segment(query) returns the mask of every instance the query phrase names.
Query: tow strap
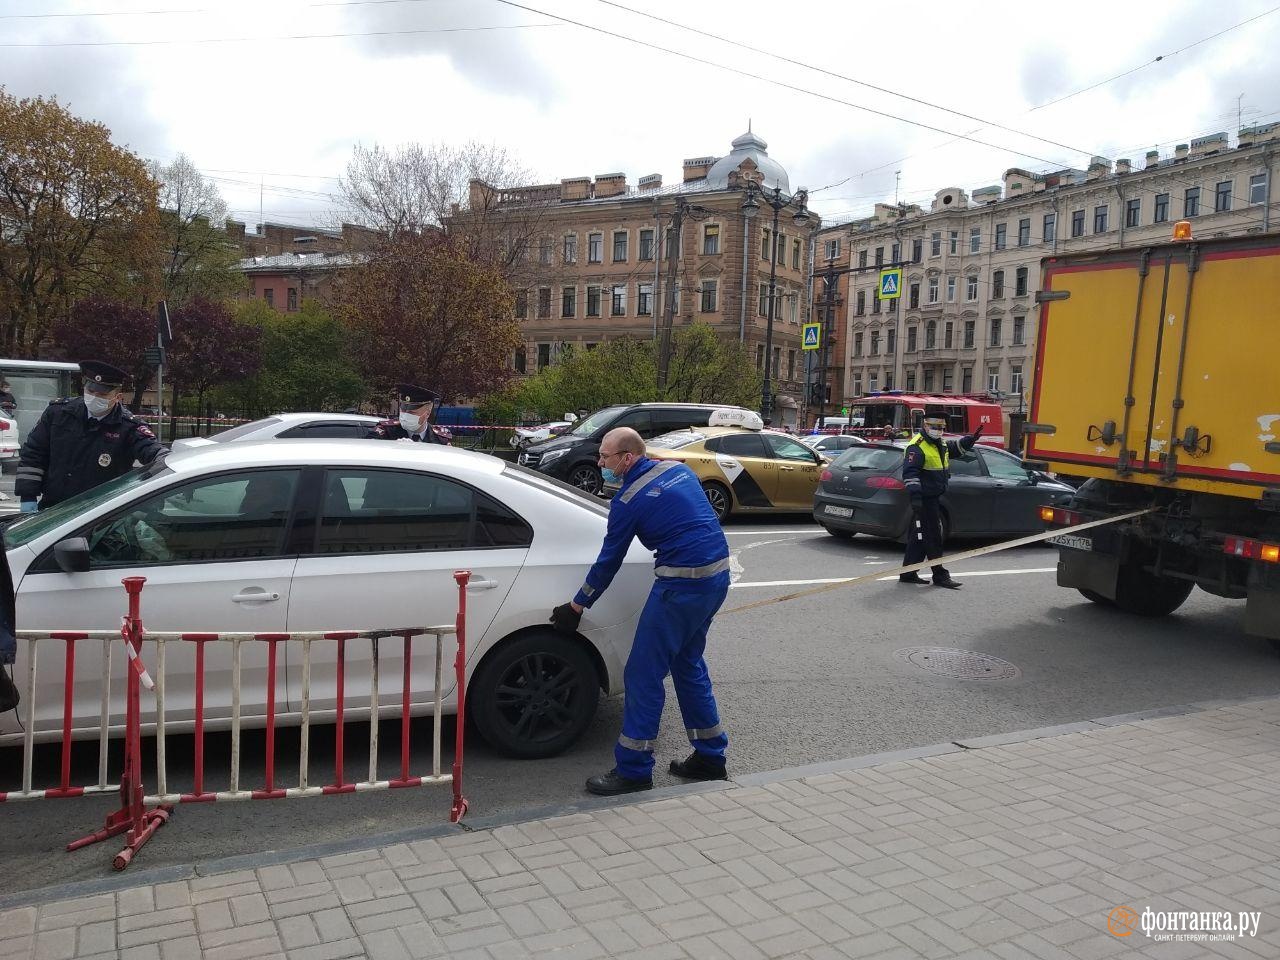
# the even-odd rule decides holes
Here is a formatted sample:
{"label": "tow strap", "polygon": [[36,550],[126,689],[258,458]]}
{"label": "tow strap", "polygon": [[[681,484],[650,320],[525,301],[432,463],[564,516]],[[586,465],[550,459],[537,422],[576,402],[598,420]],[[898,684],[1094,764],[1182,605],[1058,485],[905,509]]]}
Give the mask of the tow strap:
{"label": "tow strap", "polygon": [[929,567],[984,556],[1017,547],[1045,541],[1056,537],[1137,518],[1153,512],[1156,508],[1152,507],[1024,537],[888,570],[883,569],[861,576],[830,583],[804,590],[748,603],[720,611],[718,615],[733,614],[773,604],[785,602],[826,592],[916,571]]}

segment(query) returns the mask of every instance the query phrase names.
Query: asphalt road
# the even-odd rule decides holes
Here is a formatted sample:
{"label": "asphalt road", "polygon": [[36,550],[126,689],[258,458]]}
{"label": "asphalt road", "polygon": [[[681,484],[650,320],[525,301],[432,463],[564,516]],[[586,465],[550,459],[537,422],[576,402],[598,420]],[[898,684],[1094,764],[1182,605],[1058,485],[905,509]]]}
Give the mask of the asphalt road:
{"label": "asphalt road", "polygon": [[[1242,634],[1243,606],[1196,591],[1176,616],[1146,621],[1095,605],[1054,584],[1055,550],[1039,546],[1015,549],[954,565],[953,574],[966,583],[960,592],[877,581],[737,613],[734,606],[795,591],[823,578],[857,576],[898,565],[900,546],[864,538],[836,541],[801,516],[727,527],[740,570],[725,609],[713,627],[708,657],[730,743],[731,774],[753,772],[1212,699],[1275,694],[1280,687],[1280,661],[1267,642]],[[182,806],[141,855],[138,866],[179,864],[445,822],[450,802],[447,787],[323,798]],[[578,800],[585,777],[612,767],[611,748],[620,724],[621,702],[605,699],[587,736],[571,751],[550,761],[520,762],[497,757],[474,735],[468,742],[465,786],[474,817]],[[8,891],[108,875],[116,841],[68,854],[61,849],[67,840],[97,828],[112,802],[97,798],[18,803],[5,808],[0,847]],[[907,660],[905,647],[953,647],[1001,658],[1017,670],[1011,679],[958,680],[923,669],[939,658]],[[689,751],[673,697],[669,699],[658,750],[659,784],[668,782],[666,762]],[[367,727],[352,724],[347,733],[349,771],[366,769]],[[313,734],[312,783],[331,774],[331,736]],[[262,781],[262,742],[251,735],[246,742],[243,782]],[[171,782],[181,782],[191,738],[175,737],[168,744]],[[0,786],[15,786],[19,756],[0,751]],[[49,751],[40,760],[36,784],[57,782],[57,757]],[[81,781],[95,779],[96,761],[91,749],[74,763]],[[226,738],[212,738],[209,769],[226,764]],[[283,733],[278,751],[285,779],[296,738]],[[398,743],[398,724],[393,722],[380,731],[384,744]],[[429,742],[430,723],[424,721],[413,733],[424,749]],[[418,751],[415,770],[429,762],[429,753]],[[451,742],[454,723],[447,721],[444,735]],[[383,775],[395,764],[384,754]]]}

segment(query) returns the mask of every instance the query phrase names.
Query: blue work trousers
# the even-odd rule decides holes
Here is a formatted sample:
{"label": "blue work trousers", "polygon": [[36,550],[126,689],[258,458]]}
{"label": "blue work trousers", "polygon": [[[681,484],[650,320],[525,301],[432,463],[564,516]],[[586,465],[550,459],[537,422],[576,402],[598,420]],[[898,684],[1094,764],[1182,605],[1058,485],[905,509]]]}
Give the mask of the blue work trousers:
{"label": "blue work trousers", "polygon": [[642,780],[651,776],[654,763],[653,753],[665,700],[664,678],[670,673],[687,733],[695,750],[721,762],[729,739],[722,730],[711,681],[703,656],[708,630],[713,618],[727,596],[729,580],[727,572],[708,579],[704,590],[666,589],[661,582],[655,583],[642,613],[624,673],[625,693],[622,733],[614,752],[619,775]]}

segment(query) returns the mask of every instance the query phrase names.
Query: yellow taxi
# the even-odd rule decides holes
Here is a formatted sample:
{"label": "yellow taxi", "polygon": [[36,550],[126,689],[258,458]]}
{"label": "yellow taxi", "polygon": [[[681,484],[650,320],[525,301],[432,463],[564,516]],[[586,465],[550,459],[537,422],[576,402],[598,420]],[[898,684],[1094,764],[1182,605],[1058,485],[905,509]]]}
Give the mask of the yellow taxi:
{"label": "yellow taxi", "polygon": [[673,431],[647,441],[646,456],[659,460],[678,460],[691,468],[698,477],[714,511],[722,521],[731,514],[768,513],[810,511],[823,468],[829,462],[823,455],[784,432],[766,429],[758,414],[737,408],[714,411],[708,425]]}

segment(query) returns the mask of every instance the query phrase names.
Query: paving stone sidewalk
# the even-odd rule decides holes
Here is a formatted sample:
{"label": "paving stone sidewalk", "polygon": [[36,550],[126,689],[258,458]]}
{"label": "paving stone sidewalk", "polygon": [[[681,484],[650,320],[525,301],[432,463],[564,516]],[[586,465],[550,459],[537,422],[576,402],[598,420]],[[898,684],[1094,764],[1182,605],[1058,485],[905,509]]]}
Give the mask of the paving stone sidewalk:
{"label": "paving stone sidewalk", "polygon": [[[331,960],[339,958],[645,958],[986,958],[1078,960],[1107,957],[1280,957],[1280,700],[1259,700],[1146,719],[1114,718],[1040,732],[947,744],[898,755],[743,778],[730,784],[472,832],[457,832],[365,850],[132,887],[0,911],[0,960],[86,957]],[[1258,934],[1228,942],[1156,942],[1136,927],[1124,938],[1108,931],[1109,914],[1120,905],[1142,910],[1260,911]]]}

